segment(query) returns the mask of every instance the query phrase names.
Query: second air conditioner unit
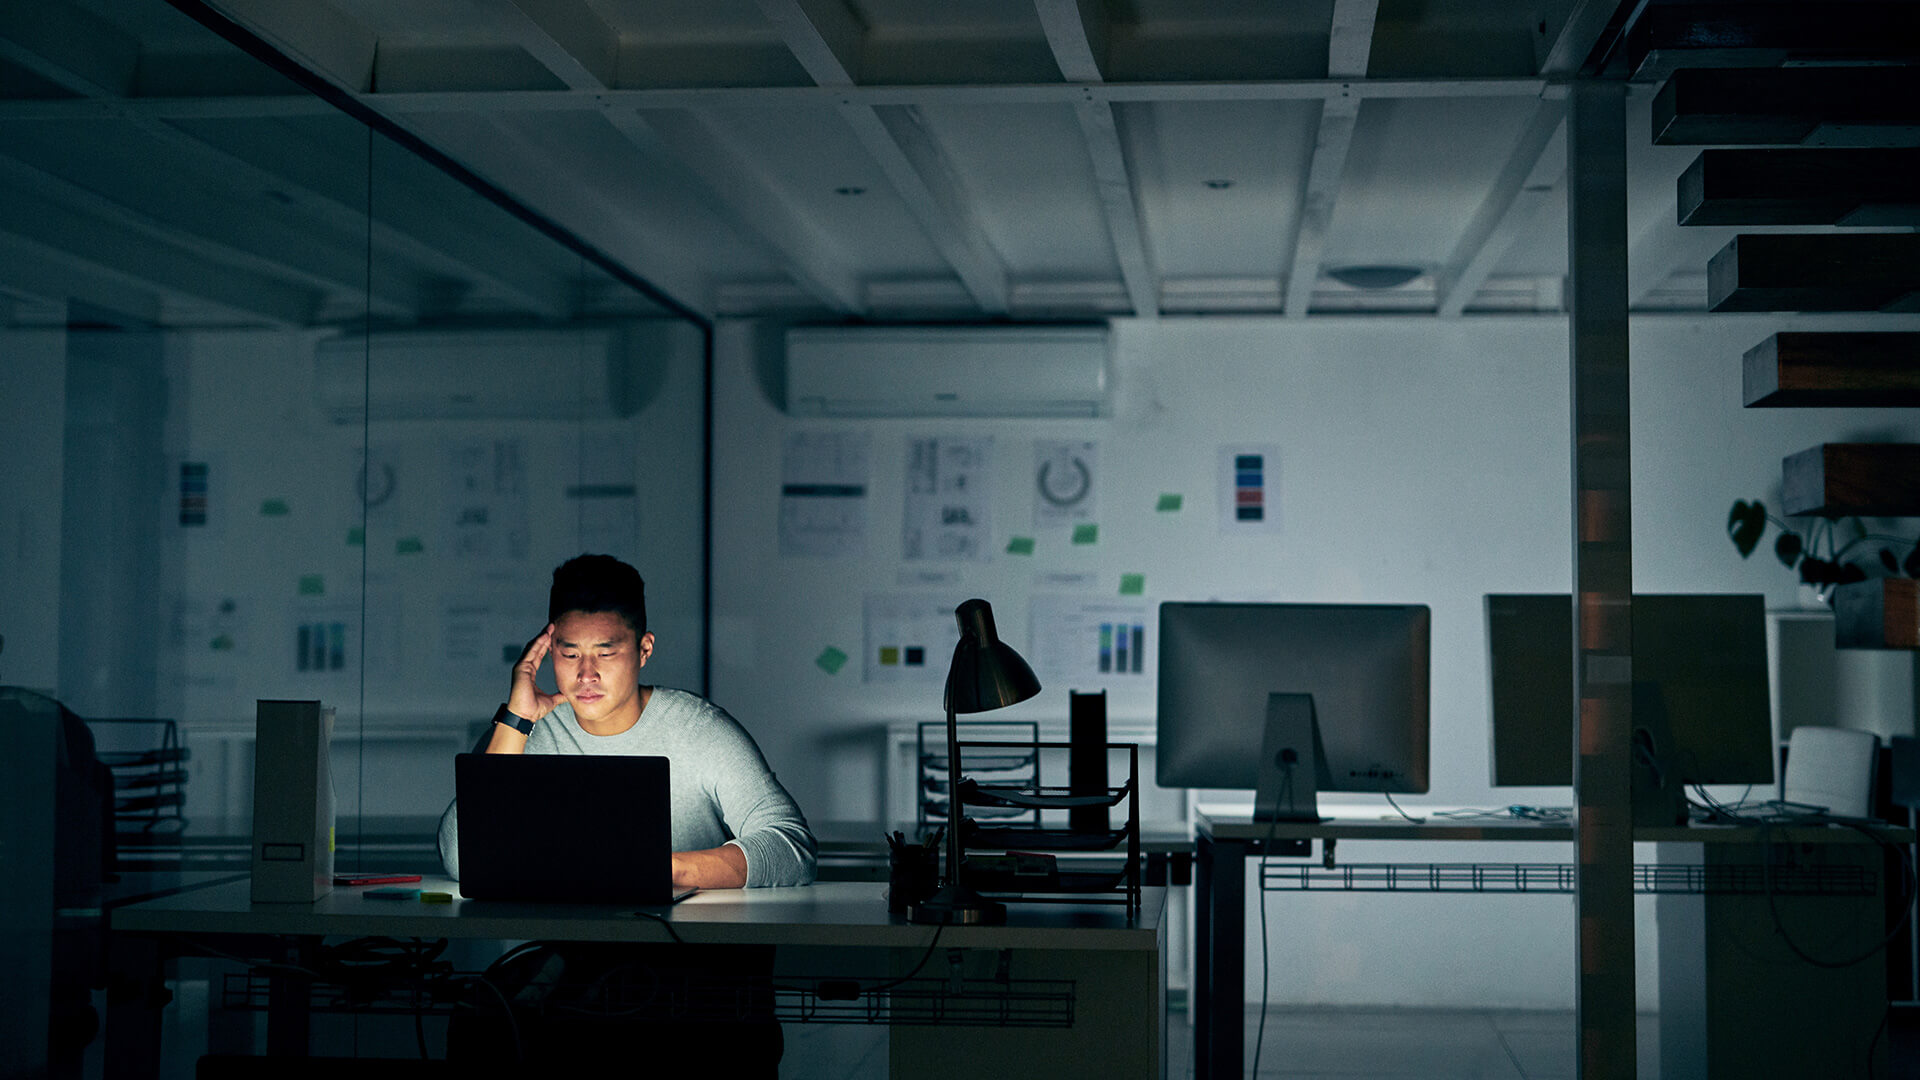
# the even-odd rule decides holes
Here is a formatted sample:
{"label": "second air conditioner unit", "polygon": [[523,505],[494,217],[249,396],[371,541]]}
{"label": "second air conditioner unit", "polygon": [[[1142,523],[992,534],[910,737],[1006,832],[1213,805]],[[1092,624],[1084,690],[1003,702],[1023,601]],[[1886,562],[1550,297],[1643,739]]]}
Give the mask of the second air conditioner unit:
{"label": "second air conditioner unit", "polygon": [[805,327],[788,330],[786,340],[787,412],[800,416],[881,417],[957,416],[1095,418],[1109,414],[1109,332],[1105,326],[886,327]]}

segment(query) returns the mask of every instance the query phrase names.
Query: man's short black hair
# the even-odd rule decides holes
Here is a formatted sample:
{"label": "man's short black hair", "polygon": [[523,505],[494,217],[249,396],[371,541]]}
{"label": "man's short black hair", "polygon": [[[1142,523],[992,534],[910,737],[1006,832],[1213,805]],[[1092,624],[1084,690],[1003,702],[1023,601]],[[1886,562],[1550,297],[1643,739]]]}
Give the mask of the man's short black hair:
{"label": "man's short black hair", "polygon": [[565,562],[555,569],[550,593],[549,622],[555,622],[564,614],[575,611],[586,613],[614,612],[620,615],[633,630],[636,640],[647,632],[643,578],[635,568],[610,555],[583,554]]}

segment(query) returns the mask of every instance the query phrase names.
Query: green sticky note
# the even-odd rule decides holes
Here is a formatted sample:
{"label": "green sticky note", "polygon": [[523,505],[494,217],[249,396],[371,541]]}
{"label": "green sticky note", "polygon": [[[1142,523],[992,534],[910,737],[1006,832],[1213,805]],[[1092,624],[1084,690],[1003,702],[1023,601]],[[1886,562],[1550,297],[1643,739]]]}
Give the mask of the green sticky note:
{"label": "green sticky note", "polygon": [[365,530],[361,527],[356,526],[349,528],[346,540],[347,546],[365,546]]}
{"label": "green sticky note", "polygon": [[1008,554],[1021,555],[1033,555],[1035,548],[1035,540],[1030,537],[1016,537],[1010,538],[1006,549]]}
{"label": "green sticky note", "polygon": [[1144,593],[1144,573],[1126,573],[1121,575],[1119,590],[1120,595],[1140,595]]}
{"label": "green sticky note", "polygon": [[1155,508],[1157,512],[1166,513],[1181,511],[1183,503],[1183,496],[1178,493],[1161,493],[1159,497]]}
{"label": "green sticky note", "polygon": [[300,576],[298,583],[298,594],[304,596],[315,596],[324,595],[324,576],[320,574],[306,574]]}
{"label": "green sticky note", "polygon": [[395,550],[399,555],[423,553],[424,545],[420,538],[410,536],[396,539]]}
{"label": "green sticky note", "polygon": [[263,501],[260,508],[260,515],[272,517],[286,516],[290,514],[290,507],[284,499],[276,498],[271,498]]}
{"label": "green sticky note", "polygon": [[828,646],[820,654],[814,663],[830,675],[836,674],[845,664],[849,658],[847,653],[835,647]]}
{"label": "green sticky note", "polygon": [[1087,545],[1096,544],[1098,537],[1098,524],[1086,523],[1075,525],[1072,536],[1072,543],[1076,545]]}

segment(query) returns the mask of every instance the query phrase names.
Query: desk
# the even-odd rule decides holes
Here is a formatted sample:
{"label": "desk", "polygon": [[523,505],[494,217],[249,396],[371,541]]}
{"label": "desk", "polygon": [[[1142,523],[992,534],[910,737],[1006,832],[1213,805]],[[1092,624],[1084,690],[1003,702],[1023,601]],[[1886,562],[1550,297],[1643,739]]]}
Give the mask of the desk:
{"label": "desk", "polygon": [[[1634,840],[1655,845],[1658,862],[1639,871],[1640,891],[1659,893],[1662,1074],[1679,1077],[1828,1074],[1841,1061],[1844,1072],[1886,1075],[1887,1040],[1879,1039],[1871,1071],[1865,1057],[1886,1000],[1884,965],[1869,962],[1836,971],[1799,962],[1775,939],[1769,898],[1753,889],[1763,831],[1749,827],[1637,827]],[[1243,1073],[1246,864],[1269,840],[1562,842],[1571,850],[1575,835],[1571,824],[1518,821],[1401,821],[1345,820],[1270,825],[1197,814],[1194,1022],[1196,1080],[1237,1077]],[[1880,849],[1852,829],[1798,826],[1766,829],[1766,840],[1791,846],[1812,881],[1828,873],[1869,882],[1845,895],[1796,895],[1777,898],[1777,907],[1788,926],[1818,924],[1833,930],[1817,939],[1821,956],[1857,955],[1879,938],[1885,921]],[[1546,872],[1529,880],[1509,870],[1508,880],[1482,891],[1567,892],[1571,875]],[[1911,831],[1886,829],[1889,842],[1909,843]],[[1456,880],[1447,891],[1476,891],[1473,881]],[[1767,883],[1784,892],[1783,883],[1770,873]]]}
{"label": "desk", "polygon": [[[1017,977],[1073,980],[1070,1029],[898,1026],[891,1039],[894,1075],[936,1078],[1031,1074],[1037,1060],[1058,1077],[1164,1077],[1165,889],[1147,889],[1138,917],[1114,906],[1010,903],[1007,925],[941,927],[938,948],[1005,952]],[[428,878],[423,888],[457,893],[453,904],[365,899],[361,889],[338,889],[313,904],[251,904],[246,879],[198,889],[114,910],[111,924],[121,968],[142,968],[154,979],[170,950],[184,951],[182,938],[218,939],[240,953],[263,939],[280,942],[366,936],[598,942],[667,942],[671,938],[664,924],[606,905],[530,904],[461,900],[454,882]],[[843,950],[880,952],[894,974],[904,974],[924,955],[937,928],[913,925],[887,911],[883,883],[831,882],[806,887],[707,891],[663,911],[672,931],[688,943],[774,945],[806,957],[853,958]],[[132,1003],[110,1011],[107,1034],[108,1076],[151,1075],[158,1025]],[[305,1053],[305,1023],[297,1008],[269,1015],[269,1053]],[[934,957],[921,977],[936,981],[947,977],[946,957]],[[813,974],[846,974],[841,963]]]}

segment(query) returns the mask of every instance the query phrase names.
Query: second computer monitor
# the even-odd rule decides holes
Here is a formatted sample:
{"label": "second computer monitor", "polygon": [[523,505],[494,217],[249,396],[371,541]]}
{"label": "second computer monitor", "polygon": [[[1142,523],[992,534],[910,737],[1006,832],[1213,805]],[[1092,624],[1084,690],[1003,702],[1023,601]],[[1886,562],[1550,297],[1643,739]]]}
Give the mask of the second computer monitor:
{"label": "second computer monitor", "polygon": [[[1636,728],[1646,728],[1662,772],[1680,784],[1773,782],[1773,752],[1764,602],[1760,595],[1634,595],[1632,602],[1632,663]],[[1568,786],[1572,781],[1573,623],[1569,594],[1487,595],[1486,601],[1491,701],[1491,779],[1494,786]]]}
{"label": "second computer monitor", "polygon": [[1322,791],[1420,793],[1428,791],[1430,612],[1424,605],[1253,604],[1167,602],[1160,607],[1156,767],[1158,783],[1168,787],[1247,789],[1256,788],[1270,694],[1311,694],[1324,753]]}

